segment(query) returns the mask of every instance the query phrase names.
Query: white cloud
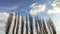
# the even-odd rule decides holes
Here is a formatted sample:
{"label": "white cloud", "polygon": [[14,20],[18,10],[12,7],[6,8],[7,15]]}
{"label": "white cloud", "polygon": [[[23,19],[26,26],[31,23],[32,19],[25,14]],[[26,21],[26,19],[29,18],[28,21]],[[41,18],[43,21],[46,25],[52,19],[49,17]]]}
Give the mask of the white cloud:
{"label": "white cloud", "polygon": [[6,7],[0,7],[0,9],[7,10],[13,10],[17,9],[20,5],[18,3],[17,5]]}
{"label": "white cloud", "polygon": [[4,27],[5,29],[5,24],[7,20],[9,14],[5,12],[1,13],[0,14],[0,31],[4,31],[5,30]]}
{"label": "white cloud", "polygon": [[44,11],[46,9],[46,5],[36,4],[38,3],[34,3],[29,7],[31,8],[30,13],[30,14],[35,15],[33,14],[37,14]]}
{"label": "white cloud", "polygon": [[60,8],[60,0],[55,0],[52,4],[53,8],[54,7]]}
{"label": "white cloud", "polygon": [[17,9],[19,7],[19,3],[18,5],[13,6],[9,9],[13,10]]}
{"label": "white cloud", "polygon": [[5,12],[1,13],[0,14],[0,20],[6,21],[7,18],[9,14]]}
{"label": "white cloud", "polygon": [[53,8],[52,10],[48,10],[48,12],[46,13],[51,14],[56,14],[60,13],[60,8]]}
{"label": "white cloud", "polygon": [[52,10],[48,10],[48,12],[46,13],[51,14],[56,14],[60,13],[60,0],[56,0],[52,3],[53,9]]}
{"label": "white cloud", "polygon": [[[6,24],[9,14],[10,13],[4,12],[0,12],[0,31],[5,31],[5,28]],[[14,21],[14,17],[13,15],[13,19]],[[14,13],[13,12],[13,14],[14,14]],[[13,21],[12,20],[12,22],[13,22]]]}
{"label": "white cloud", "polygon": [[30,7],[30,8],[36,6],[37,4],[38,3],[33,3]]}

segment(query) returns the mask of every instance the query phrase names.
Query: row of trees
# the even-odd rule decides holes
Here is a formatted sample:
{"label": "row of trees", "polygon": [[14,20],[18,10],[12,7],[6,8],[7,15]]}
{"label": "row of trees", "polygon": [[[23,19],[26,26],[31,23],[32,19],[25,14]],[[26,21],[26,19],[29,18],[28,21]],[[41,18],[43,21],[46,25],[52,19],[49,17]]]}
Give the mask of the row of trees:
{"label": "row of trees", "polygon": [[[47,20],[44,20],[44,19],[38,18],[38,16],[35,17],[34,20],[35,20],[35,27],[36,27],[35,29],[36,29],[36,34],[56,34],[56,31],[52,20],[51,20],[51,18],[47,19]],[[20,34],[29,34],[28,31],[29,31],[29,28],[28,28],[28,17],[26,16],[26,19],[23,18],[23,15],[22,17],[21,20],[19,19],[20,17],[19,13],[18,14],[17,13],[14,20],[14,26],[12,27],[12,34],[19,34],[18,32],[19,32],[19,26],[21,22],[21,31],[20,31],[21,33]],[[13,14],[12,12],[9,14],[8,20],[7,20],[7,24],[6,24],[6,31],[5,31],[6,32],[5,34],[9,34],[12,22],[12,24]],[[29,13],[29,23],[30,23],[30,34],[34,34],[34,31],[33,32],[34,28],[33,28],[34,26],[33,26],[33,23],[34,23],[33,18]],[[26,21],[26,33],[24,33],[24,23],[25,23],[24,20]],[[18,18],[17,18],[17,15],[18,15]],[[38,26],[40,27],[38,28]],[[16,32],[15,29],[16,29]],[[20,21],[22,21],[20,22]]]}

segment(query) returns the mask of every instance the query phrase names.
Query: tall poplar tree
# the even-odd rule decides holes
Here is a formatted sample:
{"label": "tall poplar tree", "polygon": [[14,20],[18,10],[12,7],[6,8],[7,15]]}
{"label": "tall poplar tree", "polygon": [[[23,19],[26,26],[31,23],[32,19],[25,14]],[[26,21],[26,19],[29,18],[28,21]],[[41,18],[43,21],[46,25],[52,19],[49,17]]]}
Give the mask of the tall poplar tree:
{"label": "tall poplar tree", "polygon": [[30,34],[33,34],[33,19],[31,15],[29,13],[29,17],[30,27]]}
{"label": "tall poplar tree", "polygon": [[21,24],[21,34],[23,34],[24,30],[24,20],[22,15]]}
{"label": "tall poplar tree", "polygon": [[12,11],[9,15],[7,22],[6,26],[7,24],[6,28],[6,32],[5,30],[6,34],[9,34],[11,24],[12,22],[13,14]]}

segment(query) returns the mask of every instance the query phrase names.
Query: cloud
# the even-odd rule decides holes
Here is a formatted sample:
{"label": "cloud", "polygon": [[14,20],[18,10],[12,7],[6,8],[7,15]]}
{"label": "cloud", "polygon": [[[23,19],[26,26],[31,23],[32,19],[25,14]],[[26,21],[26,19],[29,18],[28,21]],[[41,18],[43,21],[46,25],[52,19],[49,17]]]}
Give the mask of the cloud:
{"label": "cloud", "polygon": [[55,1],[52,5],[52,6],[60,8],[60,1],[56,2]]}
{"label": "cloud", "polygon": [[48,12],[46,13],[51,14],[56,14],[60,13],[60,8],[53,8],[52,10],[48,10]]}
{"label": "cloud", "polygon": [[14,10],[18,8],[19,6],[19,4],[15,4],[17,5],[11,6],[7,7],[9,6],[5,7],[0,7],[0,10],[3,10],[1,9],[6,10]]}
{"label": "cloud", "polygon": [[4,20],[3,21],[5,20],[5,22],[9,14],[5,12],[1,13],[0,14],[0,20]]}
{"label": "cloud", "polygon": [[[5,31],[5,28],[7,20],[9,16],[9,13],[5,12],[0,12],[0,31]],[[13,15],[13,21],[11,22],[14,22],[14,17],[16,16]],[[14,15],[16,13],[13,12]]]}
{"label": "cloud", "polygon": [[44,11],[46,9],[46,5],[36,4],[38,3],[34,3],[29,7],[31,8],[30,13],[30,14],[35,15],[39,13]]}
{"label": "cloud", "polygon": [[16,9],[20,6],[18,5],[20,4],[16,5],[10,8],[11,10],[15,10]]}
{"label": "cloud", "polygon": [[36,3],[32,3],[34,4],[30,5],[30,8],[36,6],[38,4]]}
{"label": "cloud", "polygon": [[54,8],[50,10],[50,8],[47,13],[50,14],[59,14],[60,12],[60,0],[56,0],[51,4],[53,7]]}
{"label": "cloud", "polygon": [[0,31],[4,31],[5,29],[4,30],[6,22],[9,14],[5,12],[3,12],[1,13],[0,11]]}

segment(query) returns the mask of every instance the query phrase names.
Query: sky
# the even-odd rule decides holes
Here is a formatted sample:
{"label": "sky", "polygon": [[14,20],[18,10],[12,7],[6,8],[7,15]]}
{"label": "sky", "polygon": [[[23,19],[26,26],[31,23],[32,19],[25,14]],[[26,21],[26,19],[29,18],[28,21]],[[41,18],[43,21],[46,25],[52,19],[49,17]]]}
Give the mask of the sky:
{"label": "sky", "polygon": [[[25,16],[29,14],[31,14],[33,16],[37,16],[38,14],[39,17],[48,18],[46,17],[51,17],[55,25],[57,32],[57,34],[60,34],[60,22],[59,24],[60,20],[60,0],[0,0],[0,34],[4,34],[4,27],[8,17],[10,11],[11,13],[12,9],[15,15],[15,13],[20,13],[20,15]],[[1,31],[2,31],[2,32],[1,33]]]}

